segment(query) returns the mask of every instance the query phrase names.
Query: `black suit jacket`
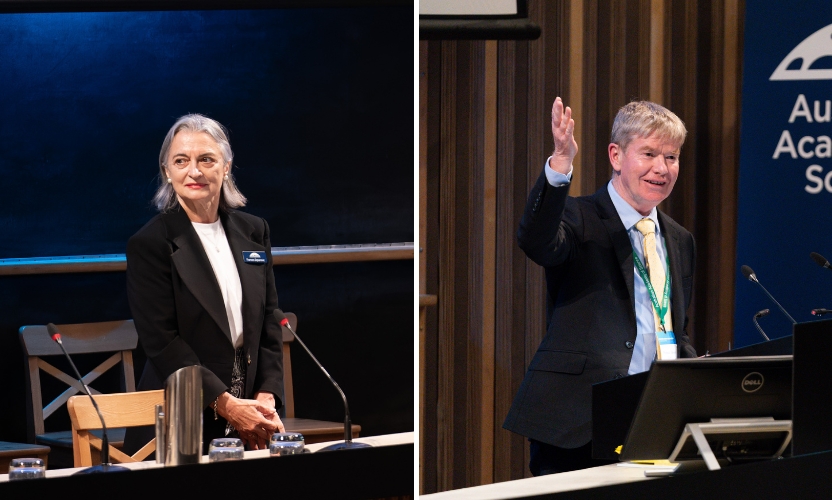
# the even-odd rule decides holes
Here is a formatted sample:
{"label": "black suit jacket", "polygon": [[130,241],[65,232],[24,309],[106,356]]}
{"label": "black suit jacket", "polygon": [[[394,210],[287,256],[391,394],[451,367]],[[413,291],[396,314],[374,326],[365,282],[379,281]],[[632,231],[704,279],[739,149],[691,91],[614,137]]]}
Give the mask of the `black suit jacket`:
{"label": "black suit jacket", "polygon": [[[218,396],[229,388],[235,354],[228,320],[219,285],[201,242],[184,210],[178,208],[152,219],[127,242],[127,291],[131,310],[142,346],[148,358],[137,390],[163,389],[167,377],[180,368],[193,365],[202,367],[203,401],[207,409]],[[243,343],[246,377],[244,398],[251,398],[258,390],[274,393],[277,409],[283,405],[283,382],[282,330],[272,313],[277,306],[268,226],[265,220],[242,212],[220,210],[219,214],[238,270],[242,289]],[[243,251],[258,251],[266,260],[260,265],[244,263]],[[213,425],[213,409],[205,412],[206,439],[211,436],[210,427],[224,428],[224,419]]]}
{"label": "black suit jacket", "polygon": [[[530,194],[518,233],[519,244],[530,259],[545,268],[547,289],[547,332],[531,362],[503,426],[509,430],[545,443],[566,448],[582,446],[591,440],[591,384],[627,375],[637,334],[634,294],[634,266],[631,242],[605,186],[592,195],[576,198],[568,197],[569,186],[554,187],[548,184],[545,174],[541,174]],[[696,353],[685,331],[694,271],[695,249],[692,235],[666,215],[659,211],[658,216],[670,261],[671,287],[671,310],[679,357],[695,357]]]}

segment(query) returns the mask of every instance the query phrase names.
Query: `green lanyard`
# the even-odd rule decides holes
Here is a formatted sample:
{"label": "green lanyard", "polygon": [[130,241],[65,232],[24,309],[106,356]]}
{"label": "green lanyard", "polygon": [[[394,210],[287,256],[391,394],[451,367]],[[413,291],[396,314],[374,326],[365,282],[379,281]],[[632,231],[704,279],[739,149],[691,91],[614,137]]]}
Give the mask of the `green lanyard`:
{"label": "green lanyard", "polygon": [[646,286],[649,295],[654,308],[660,320],[661,331],[666,333],[666,329],[664,324],[669,305],[669,297],[671,278],[669,271],[670,269],[668,255],[666,258],[668,273],[667,272],[664,288],[664,294],[661,307],[659,305],[658,299],[646,269],[639,258],[634,249],[633,255],[636,268]]}

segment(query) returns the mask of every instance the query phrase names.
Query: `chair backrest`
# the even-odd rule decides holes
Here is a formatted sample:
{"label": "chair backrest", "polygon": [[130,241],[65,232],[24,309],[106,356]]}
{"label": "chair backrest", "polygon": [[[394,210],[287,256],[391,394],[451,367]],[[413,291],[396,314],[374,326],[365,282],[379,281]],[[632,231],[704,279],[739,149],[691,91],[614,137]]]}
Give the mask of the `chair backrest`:
{"label": "chair backrest", "polygon": [[[294,336],[288,328],[282,327],[283,337],[283,354],[284,400],[285,418],[294,418],[295,414],[294,409],[294,398],[292,376],[292,369],[290,351],[291,344],[294,340]],[[297,318],[295,314],[289,312],[284,314],[293,330],[297,331]]]}
{"label": "chair backrest", "polygon": [[[108,427],[131,427],[153,425],[156,419],[155,406],[164,403],[165,391],[161,390],[95,395],[95,400]],[[89,431],[102,428],[101,421],[89,397],[84,394],[68,398],[67,406],[72,426],[72,436],[74,463],[75,467],[92,466],[92,447],[100,452],[102,448],[102,440]],[[110,445],[109,454],[112,462],[121,463],[142,461],[156,449],[156,439],[154,438],[131,457]]]}
{"label": "chair backrest", "polygon": [[[19,331],[20,338],[27,361],[27,405],[29,438],[30,442],[35,442],[35,436],[45,434],[44,420],[65,404],[70,397],[79,393],[83,394],[83,388],[72,372],[66,373],[41,358],[49,356],[63,356],[61,349],[51,338],[45,325],[22,326]],[[69,354],[80,354],[113,352],[113,355],[82,377],[88,386],[102,374],[121,362],[122,370],[120,379],[122,392],[135,392],[135,384],[132,351],[137,347],[138,336],[132,320],[106,322],[57,325],[64,347]],[[67,389],[52,401],[45,405],[42,398],[40,372],[41,370],[67,385]],[[99,393],[90,387],[91,393]]]}

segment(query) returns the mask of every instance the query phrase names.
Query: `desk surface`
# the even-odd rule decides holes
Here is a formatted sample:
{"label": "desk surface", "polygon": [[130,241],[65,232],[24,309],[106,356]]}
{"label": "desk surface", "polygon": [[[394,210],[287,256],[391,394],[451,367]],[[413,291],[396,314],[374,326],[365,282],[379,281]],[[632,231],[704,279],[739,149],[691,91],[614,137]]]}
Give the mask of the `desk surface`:
{"label": "desk surface", "polygon": [[465,488],[427,495],[420,496],[420,498],[435,500],[454,500],[458,499],[475,500],[492,500],[518,498],[524,498],[537,495],[565,492],[653,479],[644,477],[644,469],[640,468],[628,467],[613,464],[604,466],[552,475],[509,481],[474,487]]}
{"label": "desk surface", "polygon": [[670,478],[645,478],[641,469],[612,465],[572,472],[449,491],[420,497],[433,500],[445,500],[461,498],[478,500],[495,499],[541,499],[596,500],[600,498],[627,499],[663,498],[684,499],[729,498],[733,500],[779,500],[795,498],[832,498],[832,483],[829,479],[829,472],[832,468],[832,451],[726,467],[720,470],[695,472]]}
{"label": "desk surface", "polygon": [[[388,446],[402,444],[412,444],[414,441],[414,432],[404,433],[356,438],[352,441],[369,444],[374,447]],[[148,469],[163,468],[164,464],[158,464],[154,461],[146,461],[142,462],[123,464],[117,464],[133,470],[143,470]],[[47,478],[70,476],[83,469],[83,468],[67,468],[63,469],[47,470],[46,474]],[[244,454],[244,460],[258,458],[264,458],[269,457],[269,449],[264,450],[246,451]],[[329,445],[341,442],[339,441],[309,444],[305,448],[313,453]],[[8,474],[0,474],[0,482],[8,482]],[[208,457],[206,455],[201,457],[201,463],[208,463]]]}

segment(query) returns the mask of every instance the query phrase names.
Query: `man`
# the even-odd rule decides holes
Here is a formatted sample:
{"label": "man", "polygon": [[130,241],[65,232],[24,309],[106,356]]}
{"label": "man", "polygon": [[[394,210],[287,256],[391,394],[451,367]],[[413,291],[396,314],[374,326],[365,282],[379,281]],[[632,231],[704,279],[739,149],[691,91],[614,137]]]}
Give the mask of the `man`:
{"label": "man", "polygon": [[531,439],[530,471],[537,476],[610,463],[591,459],[591,384],[649,370],[653,360],[697,356],[685,332],[694,271],[695,251],[692,235],[655,207],[671,194],[679,171],[679,154],[687,132],[680,118],[665,108],[652,102],[633,102],[620,109],[613,124],[608,154],[613,169],[612,180],[593,195],[576,198],[568,197],[573,160],[578,151],[571,110],[557,97],[552,110],[553,153],[530,194],[518,233],[519,245],[531,260],[545,268],[547,287],[547,333],[531,362],[503,426]]}

